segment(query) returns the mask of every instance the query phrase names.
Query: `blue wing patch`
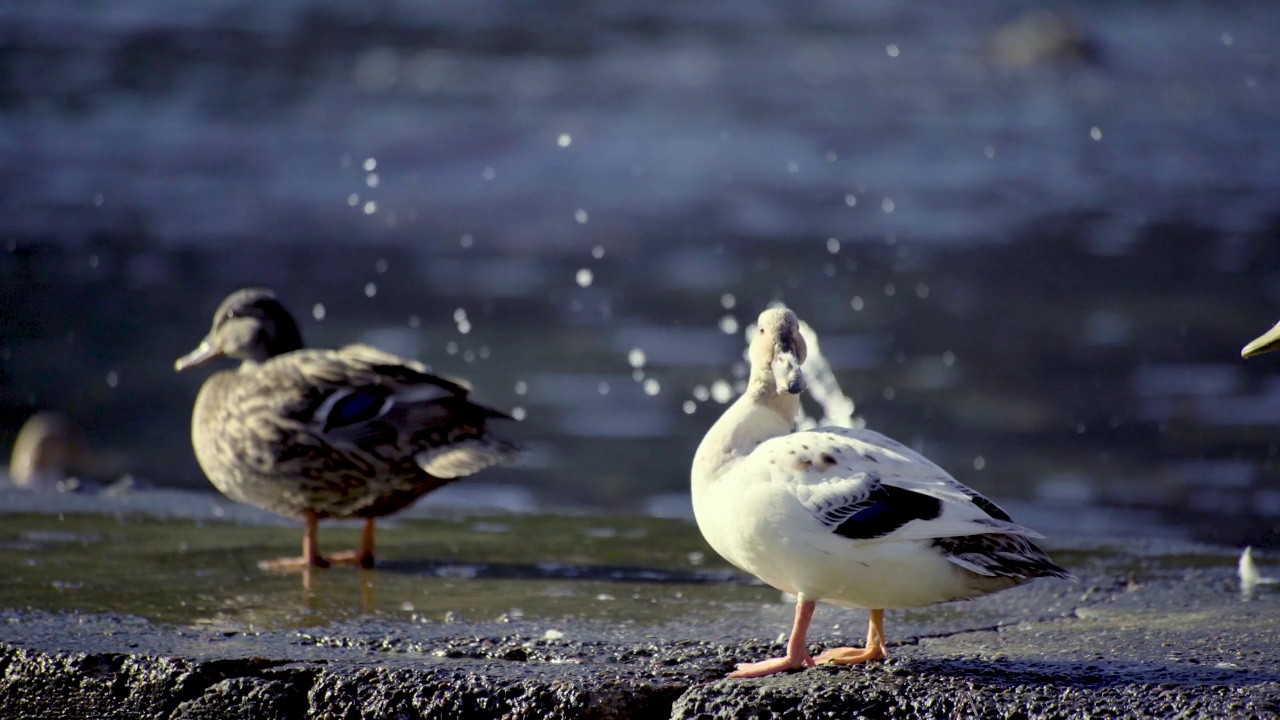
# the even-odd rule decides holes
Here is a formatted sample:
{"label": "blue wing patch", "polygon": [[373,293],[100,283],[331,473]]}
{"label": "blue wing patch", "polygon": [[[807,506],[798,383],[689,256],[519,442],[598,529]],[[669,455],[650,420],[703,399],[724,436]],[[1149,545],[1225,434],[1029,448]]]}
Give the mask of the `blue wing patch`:
{"label": "blue wing patch", "polygon": [[387,391],[378,392],[371,389],[356,391],[338,400],[330,410],[325,420],[325,431],[374,419],[378,416],[387,397]]}
{"label": "blue wing patch", "polygon": [[837,534],[852,539],[871,539],[885,536],[913,520],[930,520],[938,517],[942,510],[942,502],[937,498],[893,486],[878,485],[854,507],[845,508],[845,512],[852,511],[833,531]]}

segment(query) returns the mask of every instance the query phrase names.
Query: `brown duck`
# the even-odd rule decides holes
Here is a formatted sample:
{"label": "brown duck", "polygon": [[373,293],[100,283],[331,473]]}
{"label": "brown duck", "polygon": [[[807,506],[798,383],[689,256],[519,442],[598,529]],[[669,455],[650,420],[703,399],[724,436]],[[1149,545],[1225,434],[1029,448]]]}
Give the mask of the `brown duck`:
{"label": "brown duck", "polygon": [[[487,424],[490,419],[512,419],[505,413],[468,401],[468,385],[431,374],[423,364],[359,344],[335,350],[305,349],[296,321],[270,290],[245,288],[229,295],[218,308],[209,333],[194,351],[175,361],[178,372],[224,356],[242,361],[239,368],[217,372],[205,381],[194,404],[192,438],[197,460],[213,485],[228,498],[304,521],[302,556],[261,562],[263,568],[322,567],[337,562],[373,566],[375,519],[405,508],[421,496],[448,483],[514,457],[515,446],[488,433]],[[317,544],[317,523],[321,518],[365,518],[359,550],[323,556]]]}

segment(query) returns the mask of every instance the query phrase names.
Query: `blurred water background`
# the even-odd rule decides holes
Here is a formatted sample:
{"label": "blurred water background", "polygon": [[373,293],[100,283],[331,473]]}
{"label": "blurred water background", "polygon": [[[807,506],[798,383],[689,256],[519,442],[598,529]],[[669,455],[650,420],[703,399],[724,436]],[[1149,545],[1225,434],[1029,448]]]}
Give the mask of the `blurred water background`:
{"label": "blurred water background", "polygon": [[697,443],[742,379],[743,330],[769,301],[785,301],[814,327],[860,421],[920,449],[970,485],[1079,533],[1160,530],[1223,543],[1280,542],[1280,357],[1240,361],[1239,347],[1280,319],[1280,20],[1273,2],[1071,2],[1036,11],[1016,2],[745,2],[691,5],[612,0],[573,2],[427,2],[47,0],[0,5],[0,450],[6,451],[26,417],[43,408],[67,413],[96,458],[86,472],[108,481],[125,472],[152,486],[208,489],[187,441],[188,416],[202,373],[174,375],[171,363],[202,338],[218,300],[250,283],[275,287],[316,347],[366,341],[473,380],[477,398],[525,417],[510,433],[537,448],[533,469],[489,471],[469,483],[506,486],[511,506],[687,515],[688,466]]}

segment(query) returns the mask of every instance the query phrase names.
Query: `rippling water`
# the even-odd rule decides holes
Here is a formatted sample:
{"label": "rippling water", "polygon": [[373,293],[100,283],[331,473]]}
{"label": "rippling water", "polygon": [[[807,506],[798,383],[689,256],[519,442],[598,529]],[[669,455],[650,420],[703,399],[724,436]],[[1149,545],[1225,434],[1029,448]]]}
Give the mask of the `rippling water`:
{"label": "rippling water", "polygon": [[0,7],[0,297],[0,417],[8,438],[34,409],[62,408],[83,428],[109,477],[127,470],[160,485],[203,487],[184,430],[199,377],[173,377],[170,363],[202,336],[214,305],[230,288],[251,283],[276,286],[315,346],[364,340],[474,379],[480,399],[523,413],[517,434],[537,448],[534,469],[486,473],[490,482],[527,488],[531,502],[685,513],[688,458],[742,377],[742,331],[766,303],[785,300],[812,324],[858,419],[922,450],[978,489],[1046,507],[1086,527],[1108,508],[1136,508],[1215,540],[1273,540],[1280,507],[1274,462],[1280,405],[1270,357],[1241,363],[1237,349],[1271,323],[1277,298],[1280,16],[1266,3],[1070,3],[1052,17],[1001,3],[740,3],[716,9],[609,2],[540,5],[275,3],[251,7],[213,0],[192,6],[130,0],[90,6],[54,1]]}
{"label": "rippling water", "polygon": [[79,239],[105,226],[173,242],[213,244],[230,239],[392,238],[411,245],[438,233],[470,233],[490,244],[588,247],[603,235],[650,242],[685,233],[766,236],[899,236],[937,241],[985,239],[1050,213],[1088,208],[1107,213],[1111,240],[1147,220],[1177,213],[1232,231],[1247,230],[1273,209],[1278,185],[1277,16],[1268,3],[1068,3],[1047,19],[1006,2],[926,3],[749,2],[704,9],[659,8],[631,0],[543,4],[393,3],[353,6],[320,0],[254,6],[219,0],[178,8],[149,0],[89,4],[50,0],[0,9],[5,46],[0,151],[6,171],[0,233]]}

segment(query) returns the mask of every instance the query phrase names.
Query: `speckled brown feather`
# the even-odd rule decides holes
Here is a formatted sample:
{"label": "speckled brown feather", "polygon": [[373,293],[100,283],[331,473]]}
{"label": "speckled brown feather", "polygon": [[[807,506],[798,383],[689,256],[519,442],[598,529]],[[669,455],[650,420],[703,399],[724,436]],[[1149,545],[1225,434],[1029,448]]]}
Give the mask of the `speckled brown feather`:
{"label": "speckled brown feather", "polygon": [[[212,483],[228,497],[288,516],[298,516],[309,509],[321,517],[375,517],[398,511],[424,494],[452,481],[428,474],[419,467],[414,455],[445,445],[466,441],[480,457],[476,467],[496,464],[514,453],[514,446],[487,435],[486,421],[508,415],[468,401],[466,386],[431,374],[421,364],[359,344],[337,350],[295,350],[259,363],[247,361],[238,369],[216,373],[205,382],[197,399],[193,419],[193,440],[198,460]],[[395,403],[388,413],[358,426],[328,430],[318,424],[317,411],[336,391],[371,389],[381,392],[419,391],[431,396],[424,402]]]}
{"label": "speckled brown feather", "polygon": [[[466,388],[426,373],[422,366],[362,345],[338,350],[297,350],[259,364],[246,363],[241,369],[212,374],[197,398],[191,433],[198,460],[214,486],[230,498],[289,516],[301,515],[303,510],[314,510],[320,518],[388,515],[452,480],[429,476],[412,458],[422,450],[468,439],[484,439],[486,420],[507,415],[466,400]],[[368,430],[357,435],[316,432],[314,414],[321,401],[339,388],[400,385],[408,383],[429,383],[449,393],[437,400],[394,408],[391,414],[370,422]],[[493,441],[494,451],[501,456],[513,450],[506,442]]]}

